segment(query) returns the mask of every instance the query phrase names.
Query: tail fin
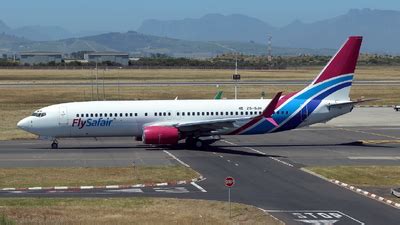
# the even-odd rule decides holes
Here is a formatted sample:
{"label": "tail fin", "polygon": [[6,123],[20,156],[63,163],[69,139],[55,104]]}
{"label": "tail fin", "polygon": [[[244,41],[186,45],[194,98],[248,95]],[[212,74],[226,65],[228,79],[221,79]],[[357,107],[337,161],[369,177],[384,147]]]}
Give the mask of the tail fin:
{"label": "tail fin", "polygon": [[[343,77],[343,81],[352,81],[362,41],[362,36],[350,36],[348,39],[339,50],[331,59],[325,67],[309,86],[319,85],[324,82],[336,78]],[[327,97],[327,99],[334,100],[348,100],[349,98],[350,86],[339,90],[331,95]],[[333,83],[337,85],[337,82]]]}

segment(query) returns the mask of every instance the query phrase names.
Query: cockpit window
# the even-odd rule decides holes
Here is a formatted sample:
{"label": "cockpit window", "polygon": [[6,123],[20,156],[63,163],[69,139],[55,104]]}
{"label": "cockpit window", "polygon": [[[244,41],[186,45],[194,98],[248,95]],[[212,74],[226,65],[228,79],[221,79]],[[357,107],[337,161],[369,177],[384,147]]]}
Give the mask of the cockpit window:
{"label": "cockpit window", "polygon": [[37,117],[42,117],[46,116],[46,113],[42,112],[35,112],[31,115]]}

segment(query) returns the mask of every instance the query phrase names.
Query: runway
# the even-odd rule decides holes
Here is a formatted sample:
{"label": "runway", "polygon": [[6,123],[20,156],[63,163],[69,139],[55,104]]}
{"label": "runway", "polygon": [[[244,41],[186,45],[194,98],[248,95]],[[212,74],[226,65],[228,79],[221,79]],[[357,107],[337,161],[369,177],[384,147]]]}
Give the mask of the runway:
{"label": "runway", "polygon": [[[228,85],[235,85],[237,84],[247,86],[245,85],[257,86],[264,85],[287,86],[305,86],[309,84],[312,80],[275,80],[244,80],[237,82],[229,80],[211,81],[176,81],[154,82],[139,82],[125,81],[122,83],[106,81],[104,82],[104,86],[109,87],[109,86],[132,87],[160,86],[205,86]],[[91,82],[83,81],[69,82],[71,81],[61,81],[57,82],[51,81],[37,81],[33,82],[29,81],[17,82],[12,81],[10,82],[4,82],[0,83],[0,88],[12,88],[35,87],[55,87],[53,86],[62,87],[78,86],[81,87],[89,87],[96,84]],[[352,83],[356,86],[365,86],[363,85],[372,86],[388,86],[386,85],[396,86],[400,85],[400,81],[396,80],[359,80]]]}
{"label": "runway", "polygon": [[[164,149],[148,147],[130,138],[92,139],[67,139],[61,141],[59,150],[51,150],[47,141],[12,141],[0,142],[0,167],[38,166],[43,167],[70,166],[125,166],[134,163],[150,165],[166,165],[179,163],[163,150],[167,151],[203,175],[206,179],[196,184],[205,191],[189,184],[162,188],[158,190],[150,188],[145,189],[107,190],[63,191],[1,192],[0,197],[25,196],[78,196],[82,197],[149,196],[206,199],[227,201],[227,190],[223,183],[226,176],[233,176],[237,183],[232,189],[232,201],[254,205],[263,209],[289,224],[303,224],[307,221],[335,220],[337,224],[383,224],[398,224],[400,214],[399,210],[345,189],[303,171],[301,167],[309,165],[368,165],[372,164],[389,165],[398,164],[400,156],[400,126],[358,127],[315,127],[268,135],[246,136],[234,136],[228,137],[204,150],[187,150],[183,145],[178,149]],[[364,143],[360,140],[380,140],[384,137],[392,141],[381,144]]]}

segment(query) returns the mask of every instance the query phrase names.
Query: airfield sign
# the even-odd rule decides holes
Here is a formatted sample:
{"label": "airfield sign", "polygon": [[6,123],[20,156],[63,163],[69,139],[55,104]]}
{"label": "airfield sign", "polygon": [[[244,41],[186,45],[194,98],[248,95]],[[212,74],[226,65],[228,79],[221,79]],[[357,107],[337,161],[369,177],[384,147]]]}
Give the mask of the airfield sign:
{"label": "airfield sign", "polygon": [[226,177],[225,180],[225,186],[229,187],[230,189],[235,183],[235,181],[233,177]]}

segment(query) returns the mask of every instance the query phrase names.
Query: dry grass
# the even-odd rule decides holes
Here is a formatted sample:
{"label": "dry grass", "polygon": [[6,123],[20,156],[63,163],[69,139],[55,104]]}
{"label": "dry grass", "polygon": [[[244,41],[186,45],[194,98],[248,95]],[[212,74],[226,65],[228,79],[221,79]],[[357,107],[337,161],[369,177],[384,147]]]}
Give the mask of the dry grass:
{"label": "dry grass", "polygon": [[[75,101],[96,100],[96,88],[94,88],[94,96],[92,96],[92,86],[78,87],[74,86],[68,87],[39,87],[29,86],[27,87],[4,87],[0,89],[0,112],[4,119],[0,124],[0,140],[4,140],[28,138],[34,138],[34,136],[16,128],[16,124],[19,120],[28,115],[34,110],[48,105],[65,102]],[[233,86],[222,86],[218,88],[211,86],[186,86],[142,87],[121,87],[118,95],[118,87],[105,87],[105,100],[158,99],[174,99],[177,95],[181,99],[209,99],[213,97],[218,89],[224,91],[224,97],[234,98]],[[142,82],[170,80],[179,81],[230,80],[232,70],[193,70],[165,69],[155,70],[138,69],[136,70],[112,70],[104,72],[100,71],[101,78],[104,74],[105,79],[114,80],[118,77],[125,80],[144,81]],[[25,82],[43,81],[48,82],[75,82],[90,81],[94,71],[85,70],[2,70],[0,72],[0,82],[4,83],[12,81]],[[386,105],[399,104],[400,86],[354,86],[350,96],[355,99],[362,96],[366,98],[377,98],[381,100],[367,104]],[[266,79],[306,79],[310,80],[319,72],[320,68],[301,68],[303,69],[279,70],[245,70],[241,72],[245,79],[261,80]],[[239,98],[260,98],[262,92],[267,93],[267,98],[279,91],[289,92],[302,89],[302,86],[276,86],[267,85],[263,86],[239,86]],[[356,79],[361,80],[366,79],[379,80],[385,79],[394,80],[400,78],[400,67],[365,67],[358,70]],[[99,87],[100,99],[104,99],[101,83]]]}
{"label": "dry grass", "polygon": [[[65,102],[91,100],[91,87],[79,87],[59,88],[55,87],[43,88],[26,87],[24,88],[4,88],[0,89],[0,114],[6,119],[1,121],[0,126],[0,140],[5,140],[27,138],[33,138],[34,136],[18,129],[16,125],[19,120],[29,115],[36,109],[49,105]],[[185,86],[172,87],[121,87],[119,96],[117,88],[105,88],[105,95],[107,100],[157,99],[174,99],[177,95],[181,99],[209,99],[213,98],[216,92],[216,88],[208,86],[206,87],[197,86],[193,87]],[[239,98],[260,98],[262,90],[269,94],[268,97],[279,90],[274,87],[251,87],[248,86],[239,88]],[[232,87],[223,86],[218,89],[224,91],[224,97],[233,98],[234,94]],[[278,87],[288,91],[299,89],[298,87]],[[100,87],[100,99],[103,99],[103,93]],[[95,94],[94,99],[97,99]]]}
{"label": "dry grass", "polygon": [[255,207],[236,203],[232,203],[232,218],[229,218],[228,203],[223,202],[199,200],[164,199],[150,198],[140,198],[84,199],[60,198],[56,199],[46,198],[16,198],[8,199],[4,198],[0,200],[0,214],[4,214],[18,224],[49,224],[53,225],[62,224],[283,224]]}
{"label": "dry grass", "polygon": [[[140,82],[163,81],[205,81],[230,80],[233,70],[221,69],[216,70],[204,69],[118,69],[106,70],[99,69],[98,74],[99,78],[104,78],[106,80],[115,80],[119,79],[127,81],[127,80]],[[33,81],[47,81],[58,82],[62,81],[77,82],[87,81],[92,79],[96,76],[94,70],[83,69],[55,70],[54,69],[46,70],[12,69],[0,69],[0,82]],[[318,67],[304,68],[302,67],[297,69],[275,70],[240,70],[243,79],[246,80],[311,80],[318,74],[323,67]],[[359,67],[356,72],[356,80],[398,80],[400,77],[400,67],[383,67],[375,66],[373,67]]]}
{"label": "dry grass", "polygon": [[149,183],[172,182],[183,180],[190,180],[199,176],[194,170],[181,166],[137,166],[133,167],[117,167],[95,168],[0,168],[0,188],[11,187],[34,187],[39,186],[43,187],[62,186],[81,186],[92,185],[96,186],[107,185],[125,185]]}
{"label": "dry grass", "polygon": [[362,188],[387,199],[400,203],[400,199],[389,193],[392,188],[396,188],[400,186],[400,166],[333,166],[331,167],[308,167],[308,169],[329,179],[335,179],[353,186]]}
{"label": "dry grass", "polygon": [[[34,138],[34,135],[29,134],[16,128],[16,125],[19,120],[31,114],[34,110],[48,105],[66,102],[92,100],[92,91],[90,86],[88,87],[68,87],[64,88],[54,87],[41,88],[29,87],[12,87],[0,89],[0,113],[5,119],[0,122],[0,140],[5,140],[27,138]],[[121,87],[119,96],[117,87],[105,87],[105,96],[107,100],[157,99],[173,99],[177,96],[181,99],[212,99],[218,89],[224,91],[224,96],[230,99],[234,98],[234,91],[232,86],[221,86],[218,88],[210,86],[175,86],[172,88],[168,86],[158,87]],[[371,102],[367,104],[386,105],[390,105],[399,104],[400,86],[353,86],[351,93],[351,97],[355,99],[363,96],[366,98],[376,98],[380,99],[379,101]],[[270,97],[279,91],[289,92],[300,90],[302,86],[239,86],[239,98],[260,98],[262,92],[267,93],[267,97]],[[102,87],[100,87],[100,99],[103,99],[103,94]],[[94,101],[96,98],[96,90],[94,90]]]}
{"label": "dry grass", "polygon": [[395,187],[400,186],[400,166],[336,166],[332,167],[312,167],[306,168],[325,177],[329,179],[336,179],[354,186],[363,187]]}

